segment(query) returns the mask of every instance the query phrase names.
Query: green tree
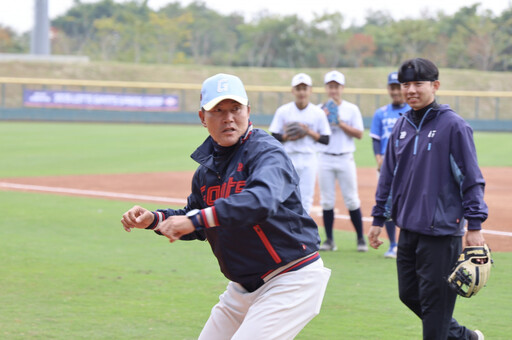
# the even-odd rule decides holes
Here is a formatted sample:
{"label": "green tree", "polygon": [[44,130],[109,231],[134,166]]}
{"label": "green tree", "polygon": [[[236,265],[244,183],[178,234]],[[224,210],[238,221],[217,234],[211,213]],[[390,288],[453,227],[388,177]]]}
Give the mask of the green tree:
{"label": "green tree", "polygon": [[184,13],[176,17],[169,17],[163,12],[159,12],[157,13],[150,13],[149,17],[151,28],[152,26],[154,48],[152,48],[152,56],[151,60],[160,63],[173,63],[175,55],[180,42],[189,41],[191,36],[191,31],[184,28],[191,23],[192,23],[193,19],[190,13]]}
{"label": "green tree", "polygon": [[[248,22],[238,13],[224,15],[210,8],[202,1],[193,1],[185,7],[178,2],[170,3],[155,11],[148,6],[148,0],[103,0],[92,3],[75,0],[72,8],[52,22],[55,35],[52,48],[59,53],[84,54],[94,59],[154,63],[182,63],[266,67],[335,67],[371,65],[395,67],[406,58],[421,56],[432,59],[442,67],[473,68],[485,70],[508,70],[512,68],[512,8],[495,18],[489,11],[480,12],[478,3],[462,8],[453,15],[447,15],[442,12],[432,14],[424,9],[420,19],[407,19],[395,21],[387,11],[369,11],[363,25],[355,25],[345,28],[342,14],[337,12],[316,15],[311,22],[306,22],[294,15],[288,16],[274,15],[268,10],[260,12],[258,17]],[[27,50],[28,35],[20,37],[0,26],[0,51]]]}
{"label": "green tree", "polygon": [[495,20],[496,23],[495,38],[497,53],[496,51],[497,56],[495,61],[494,70],[500,70],[507,71],[512,69],[512,41],[510,38],[512,35],[512,8],[510,8],[503,12],[502,15]]}
{"label": "green tree", "polygon": [[98,19],[111,17],[122,8],[122,5],[118,5],[112,0],[105,0],[95,3],[83,3],[79,0],[74,0],[74,6],[69,9],[64,15],[59,17],[52,21],[52,26],[54,27],[71,39],[69,40],[71,44],[68,49],[76,54],[84,54],[84,49],[91,41],[95,32],[94,21]]}
{"label": "green tree", "polygon": [[121,24],[116,21],[114,17],[108,18],[102,18],[94,20],[95,36],[96,37],[95,41],[99,46],[102,60],[112,60],[117,54],[119,50],[120,40],[120,35],[123,30]]}
{"label": "green tree", "polygon": [[23,52],[23,48],[18,36],[16,34],[11,28],[4,26],[0,24],[0,53],[19,53]]}
{"label": "green tree", "polygon": [[373,37],[362,33],[356,33],[350,38],[345,46],[347,53],[352,60],[354,67],[360,67],[365,65],[366,58],[372,57],[376,49]]}
{"label": "green tree", "polygon": [[349,38],[350,33],[343,29],[343,16],[339,13],[332,13],[315,17],[311,24],[311,33],[312,39],[311,44],[315,45],[316,57],[316,65],[323,67],[328,67],[333,68],[345,65],[345,49],[344,51],[345,45]]}

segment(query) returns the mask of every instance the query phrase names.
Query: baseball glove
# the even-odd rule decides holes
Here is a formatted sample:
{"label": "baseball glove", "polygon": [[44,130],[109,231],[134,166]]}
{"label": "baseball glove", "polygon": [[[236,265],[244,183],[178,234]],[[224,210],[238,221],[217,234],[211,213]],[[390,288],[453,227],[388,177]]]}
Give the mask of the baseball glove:
{"label": "baseball glove", "polygon": [[301,138],[305,136],[307,132],[306,128],[300,123],[298,122],[291,122],[285,126],[285,134],[287,134],[289,140],[296,140]]}
{"label": "baseball glove", "polygon": [[326,112],[328,120],[331,126],[332,125],[337,125],[339,124],[338,113],[338,105],[332,100],[327,101],[322,107],[322,109]]}
{"label": "baseball glove", "polygon": [[490,275],[492,261],[491,257],[491,253],[487,245],[482,246],[474,246],[466,247],[460,255],[448,279],[448,285],[460,295],[468,298],[476,294],[486,283]]}

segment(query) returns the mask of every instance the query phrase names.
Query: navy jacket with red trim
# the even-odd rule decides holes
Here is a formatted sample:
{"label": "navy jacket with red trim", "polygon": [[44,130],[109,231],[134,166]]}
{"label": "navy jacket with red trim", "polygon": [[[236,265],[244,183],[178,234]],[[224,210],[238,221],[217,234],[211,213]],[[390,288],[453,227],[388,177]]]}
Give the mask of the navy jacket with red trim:
{"label": "navy jacket with red trim", "polygon": [[469,230],[479,230],[483,221],[487,219],[488,209],[483,199],[485,182],[478,165],[471,127],[447,105],[439,105],[428,110],[418,126],[413,123],[410,110],[397,121],[390,137],[381,171],[376,194],[376,204],[372,211],[373,225],[382,226],[387,218],[393,219],[400,228],[431,236],[443,236],[447,235],[460,236],[465,234],[464,225],[467,219]]}
{"label": "navy jacket with red trim", "polygon": [[201,209],[202,217],[205,228],[184,236],[182,240],[207,239],[219,263],[222,273],[230,280],[241,284],[251,292],[263,284],[263,278],[268,272],[318,251],[320,240],[317,225],[302,207],[298,185],[299,178],[281,143],[264,131],[250,127],[246,136],[242,139],[225,164],[220,164],[218,168],[213,160],[213,141],[210,137],[190,156],[200,164],[193,177],[192,192],[184,209],[176,210],[158,210],[167,217],[173,215],[182,215],[193,209]]}

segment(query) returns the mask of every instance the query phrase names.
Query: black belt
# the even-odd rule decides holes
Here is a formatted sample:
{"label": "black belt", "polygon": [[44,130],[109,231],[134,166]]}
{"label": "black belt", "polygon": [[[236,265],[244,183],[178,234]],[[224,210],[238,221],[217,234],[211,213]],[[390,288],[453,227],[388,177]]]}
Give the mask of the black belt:
{"label": "black belt", "polygon": [[332,156],[341,156],[347,154],[348,154],[348,152],[346,153],[338,153],[340,154],[332,153],[324,152],[324,154]]}

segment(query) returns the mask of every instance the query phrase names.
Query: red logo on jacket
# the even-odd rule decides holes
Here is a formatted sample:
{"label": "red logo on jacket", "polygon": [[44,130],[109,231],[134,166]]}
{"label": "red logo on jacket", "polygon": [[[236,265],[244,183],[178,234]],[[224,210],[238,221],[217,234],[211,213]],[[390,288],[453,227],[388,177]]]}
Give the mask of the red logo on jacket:
{"label": "red logo on jacket", "polygon": [[229,197],[232,193],[240,193],[243,189],[246,183],[244,180],[240,181],[234,181],[232,176],[227,181],[221,185],[217,185],[206,188],[206,186],[201,187],[201,191],[203,196],[203,200],[205,201],[208,206],[212,206],[217,198],[225,198]]}

